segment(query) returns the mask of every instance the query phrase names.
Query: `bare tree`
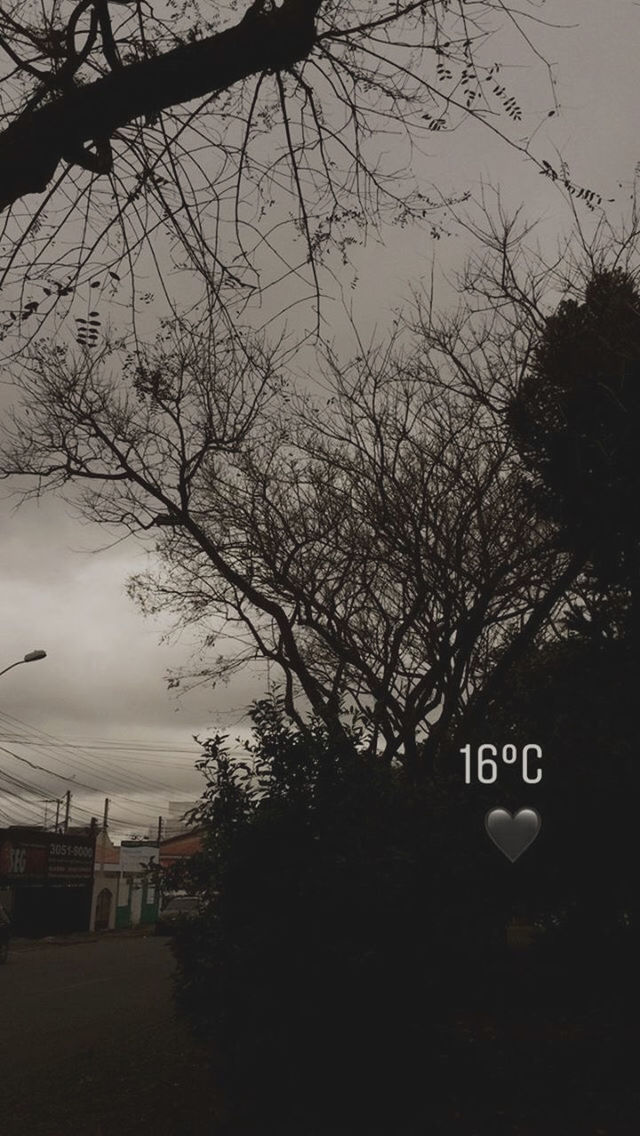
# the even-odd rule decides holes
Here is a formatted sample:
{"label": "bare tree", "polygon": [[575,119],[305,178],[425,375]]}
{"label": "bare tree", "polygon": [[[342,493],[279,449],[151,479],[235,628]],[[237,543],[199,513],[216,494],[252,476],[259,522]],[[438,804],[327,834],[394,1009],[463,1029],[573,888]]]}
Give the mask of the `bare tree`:
{"label": "bare tree", "polygon": [[448,0],[396,4],[338,4],[331,0],[255,0],[238,20],[235,1],[204,14],[195,0],[169,0],[154,11],[144,0],[10,1],[0,11],[0,204],[5,210],[0,284],[5,298],[0,336],[20,330],[23,336],[80,295],[91,312],[92,339],[107,301],[121,302],[127,284],[132,317],[139,312],[153,272],[170,305],[175,300],[169,269],[195,271],[233,326],[238,310],[265,285],[264,262],[270,262],[269,285],[293,274],[300,284],[295,302],[321,299],[320,266],[329,249],[347,258],[350,246],[389,220],[432,222],[441,201],[425,194],[414,173],[424,142],[472,117],[552,176],[552,167],[534,155],[523,132],[521,109],[483,45],[504,22],[546,74],[549,109],[555,108],[551,73],[528,36],[528,19],[541,20],[537,3],[522,11],[484,1],[472,6]]}
{"label": "bare tree", "polygon": [[414,764],[419,753],[435,753],[443,740],[470,728],[511,667],[537,636],[554,633],[554,618],[579,595],[588,554],[568,551],[552,521],[541,518],[508,427],[508,409],[530,373],[533,349],[562,296],[580,292],[595,269],[637,266],[638,223],[634,213],[627,230],[616,234],[602,218],[589,238],[581,230],[551,258],[536,249],[535,230],[520,217],[510,218],[498,211],[476,234],[481,252],[461,277],[459,309],[440,314],[432,297],[417,297],[412,316],[401,319],[389,343],[360,349],[350,364],[323,348],[308,395],[289,389],[286,345],[250,340],[242,347],[210,319],[195,329],[171,321],[151,348],[127,352],[127,342],[107,342],[101,350],[41,345],[31,351],[0,465],[4,477],[30,477],[29,495],[52,490],[67,491],[86,517],[154,541],[161,572],[132,582],[132,591],[147,608],[168,608],[201,630],[207,655],[221,638],[237,645],[205,665],[191,680],[211,683],[252,662],[268,660],[281,670],[288,713],[302,725],[309,708],[337,733],[354,708],[367,721],[370,748]]}
{"label": "bare tree", "polygon": [[74,356],[60,346],[35,350],[2,464],[5,475],[31,476],[31,493],[67,489],[86,517],[142,535],[156,533],[161,574],[133,581],[132,590],[147,608],[173,608],[182,627],[188,620],[202,632],[205,648],[212,653],[218,636],[237,640],[237,650],[207,664],[196,680],[212,682],[255,660],[270,660],[282,673],[288,713],[302,725],[310,708],[337,735],[354,709],[366,720],[370,749],[411,765],[438,746],[493,675],[505,652],[540,628],[564,592],[572,570],[523,494],[522,475],[501,421],[488,402],[450,392],[447,371],[430,366],[423,350],[426,334],[403,349],[401,339],[364,351],[347,367],[326,351],[322,371],[323,396],[289,394],[278,373],[277,354],[257,345],[241,356],[233,342],[173,329],[140,360],[123,361],[117,345],[93,355],[86,349]]}
{"label": "bare tree", "polygon": [[[479,214],[458,214],[458,221],[466,228],[477,251],[458,280],[459,308],[442,317],[424,297],[417,295],[412,330],[421,340],[428,365],[435,369],[453,398],[481,406],[501,421],[511,436],[512,411],[532,385],[535,357],[560,304],[568,300],[581,303],[595,279],[621,274],[630,281],[639,279],[640,220],[635,191],[627,218],[616,225],[603,213],[592,212],[587,218],[578,211],[575,192],[565,193],[575,224],[554,250],[538,239],[538,225],[527,221],[522,209],[512,216],[506,213],[496,192],[482,201]],[[594,547],[585,541],[564,558],[565,567],[543,601],[533,609],[522,630],[501,654],[486,681],[476,689],[465,711],[464,730],[480,718],[509,670],[541,632],[556,638],[566,637],[566,618],[589,620],[588,596],[594,585],[592,570]],[[522,466],[526,497],[540,502],[534,476]],[[570,548],[560,526],[550,525],[556,548]]]}

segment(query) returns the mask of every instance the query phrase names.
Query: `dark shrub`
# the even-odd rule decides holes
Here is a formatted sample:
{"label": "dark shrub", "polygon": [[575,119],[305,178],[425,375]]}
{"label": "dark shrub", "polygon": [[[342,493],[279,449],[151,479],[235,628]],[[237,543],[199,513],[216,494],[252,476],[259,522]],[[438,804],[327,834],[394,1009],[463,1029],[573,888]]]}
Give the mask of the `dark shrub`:
{"label": "dark shrub", "polygon": [[176,938],[179,1001],[200,1032],[211,1038],[235,1098],[251,1096],[264,1121],[265,1109],[296,1124],[335,1125],[338,1107],[356,1129],[396,1131],[429,1099],[429,1116],[434,1116],[437,1079],[432,1076],[433,1025],[444,1005],[454,1005],[467,987],[477,991],[495,963],[495,943],[501,939],[507,894],[496,875],[505,871],[486,847],[480,812],[443,783],[408,781],[401,770],[388,768],[360,752],[357,729],[348,747],[334,745],[317,726],[309,737],[286,725],[280,703],[272,699],[256,704],[253,717],[257,740],[248,763],[234,763],[224,751],[224,738],[210,741],[201,764],[208,786],[193,819],[206,826],[206,850],[196,865],[200,888],[210,899],[201,925]]}

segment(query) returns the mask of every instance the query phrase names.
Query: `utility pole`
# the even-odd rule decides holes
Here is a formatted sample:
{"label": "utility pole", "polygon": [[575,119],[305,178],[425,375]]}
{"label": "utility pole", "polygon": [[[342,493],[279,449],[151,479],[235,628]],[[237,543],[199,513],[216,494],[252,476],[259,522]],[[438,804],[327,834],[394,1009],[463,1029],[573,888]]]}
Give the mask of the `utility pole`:
{"label": "utility pole", "polygon": [[45,831],[47,830],[48,804],[57,804],[56,799],[46,799],[43,801],[44,809],[44,823],[43,827]]}
{"label": "utility pole", "polygon": [[162,886],[162,876],[160,858],[160,853],[162,836],[163,820],[162,816],[158,816],[158,820],[157,837],[158,853],[157,868],[155,878],[155,882],[157,889],[155,894],[156,914],[160,907]]}
{"label": "utility pole", "polygon": [[65,795],[66,801],[65,808],[64,831],[66,833],[68,832],[70,811],[71,793],[68,789]]}
{"label": "utility pole", "polygon": [[59,823],[59,814],[61,801],[58,798],[56,801],[56,811],[55,828],[55,832],[58,833]]}
{"label": "utility pole", "polygon": [[107,834],[109,807],[110,802],[109,798],[105,798],[104,807],[102,831],[101,842],[101,861],[100,870],[104,871],[105,854]]}

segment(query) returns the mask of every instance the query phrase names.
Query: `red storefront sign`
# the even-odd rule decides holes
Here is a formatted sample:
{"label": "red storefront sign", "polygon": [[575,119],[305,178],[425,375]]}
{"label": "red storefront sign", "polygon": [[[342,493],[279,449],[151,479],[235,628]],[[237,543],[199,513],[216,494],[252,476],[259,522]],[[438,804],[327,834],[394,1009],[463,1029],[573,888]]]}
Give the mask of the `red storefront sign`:
{"label": "red storefront sign", "polygon": [[46,877],[47,871],[47,848],[41,841],[27,838],[16,840],[4,840],[2,844],[2,851],[0,859],[0,874],[17,880],[27,877]]}
{"label": "red storefront sign", "polygon": [[93,872],[95,846],[93,837],[76,834],[70,835],[41,832],[6,830],[0,836],[0,880],[4,879],[7,883],[56,881],[87,882],[92,878]]}

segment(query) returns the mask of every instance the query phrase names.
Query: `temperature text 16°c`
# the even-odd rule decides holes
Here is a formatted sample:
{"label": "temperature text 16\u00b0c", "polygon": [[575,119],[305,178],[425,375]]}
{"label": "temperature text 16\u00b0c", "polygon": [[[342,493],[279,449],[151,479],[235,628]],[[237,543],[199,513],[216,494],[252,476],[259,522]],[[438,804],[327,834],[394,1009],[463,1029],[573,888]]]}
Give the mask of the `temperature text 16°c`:
{"label": "temperature text 16\u00b0c", "polygon": [[[474,760],[473,747],[469,744],[459,749],[465,760],[465,783],[470,784],[476,779],[481,784],[493,784],[497,781],[499,761],[507,765],[520,764],[522,779],[526,784],[538,784],[542,779],[542,770],[539,765],[542,755],[542,748],[536,744],[526,744],[520,749],[512,743],[503,745],[501,749],[490,743],[483,743],[477,747]],[[476,776],[474,777],[474,763]]]}

